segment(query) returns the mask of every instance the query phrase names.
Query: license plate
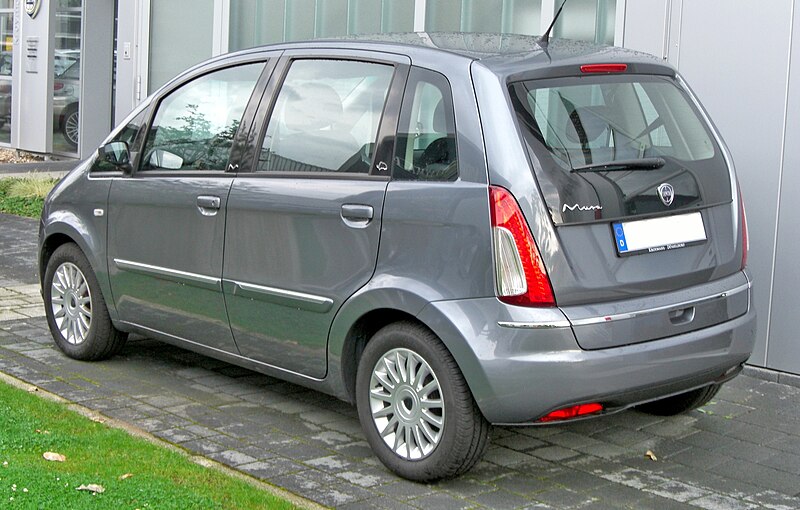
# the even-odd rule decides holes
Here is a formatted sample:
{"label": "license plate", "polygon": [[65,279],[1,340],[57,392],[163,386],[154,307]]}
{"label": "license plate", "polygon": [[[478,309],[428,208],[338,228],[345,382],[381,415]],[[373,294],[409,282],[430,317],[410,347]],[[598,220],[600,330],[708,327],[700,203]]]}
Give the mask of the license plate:
{"label": "license plate", "polygon": [[629,255],[658,252],[682,248],[704,242],[707,238],[701,212],[687,214],[633,221],[611,223],[618,255]]}

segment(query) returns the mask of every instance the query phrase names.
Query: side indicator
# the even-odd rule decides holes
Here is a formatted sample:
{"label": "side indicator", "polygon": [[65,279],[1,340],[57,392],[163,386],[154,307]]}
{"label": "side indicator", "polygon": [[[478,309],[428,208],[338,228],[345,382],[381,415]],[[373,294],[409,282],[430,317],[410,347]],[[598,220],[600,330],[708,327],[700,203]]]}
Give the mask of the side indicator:
{"label": "side indicator", "polygon": [[580,67],[582,73],[621,73],[627,71],[628,65],[626,64],[587,64]]}
{"label": "side indicator", "polygon": [[601,412],[603,410],[603,406],[598,403],[591,403],[587,404],[582,404],[555,410],[536,421],[542,423],[566,420]]}

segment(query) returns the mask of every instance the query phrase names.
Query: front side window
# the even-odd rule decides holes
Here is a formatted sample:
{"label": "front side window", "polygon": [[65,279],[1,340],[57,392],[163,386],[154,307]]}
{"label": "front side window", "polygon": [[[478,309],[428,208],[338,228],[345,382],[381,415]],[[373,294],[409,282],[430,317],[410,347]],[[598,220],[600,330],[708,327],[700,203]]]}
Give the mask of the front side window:
{"label": "front side window", "polygon": [[449,85],[445,77],[439,73],[419,68],[412,68],[407,85],[400,116],[400,121],[395,152],[393,178],[403,180],[451,181],[458,177],[458,170],[453,103]]}
{"label": "front side window", "polygon": [[[511,85],[511,96],[523,135],[533,156],[535,174],[556,223],[590,222],[698,208],[723,203],[731,200],[729,170],[713,136],[687,94],[671,78],[660,76],[623,75],[522,81]],[[675,191],[672,199],[667,204],[660,198],[658,190],[665,184]]]}
{"label": "front side window", "polygon": [[277,98],[262,145],[257,170],[263,172],[324,172],[369,173],[377,132],[394,70],[392,65],[340,60],[296,60],[291,66]]}
{"label": "front side window", "polygon": [[142,170],[224,170],[230,153],[234,138],[246,106],[264,66],[263,62],[224,69],[207,74],[178,88],[161,101],[148,135],[143,153]]}

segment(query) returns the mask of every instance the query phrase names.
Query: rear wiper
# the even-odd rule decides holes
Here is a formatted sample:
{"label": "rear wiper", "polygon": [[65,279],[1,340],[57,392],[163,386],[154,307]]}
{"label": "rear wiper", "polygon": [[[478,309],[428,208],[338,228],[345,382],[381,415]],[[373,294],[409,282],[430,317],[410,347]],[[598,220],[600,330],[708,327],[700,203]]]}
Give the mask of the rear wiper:
{"label": "rear wiper", "polygon": [[591,172],[614,171],[637,170],[654,170],[663,167],[666,163],[665,159],[658,157],[648,158],[625,160],[608,161],[608,162],[579,166],[572,169],[571,172]]}

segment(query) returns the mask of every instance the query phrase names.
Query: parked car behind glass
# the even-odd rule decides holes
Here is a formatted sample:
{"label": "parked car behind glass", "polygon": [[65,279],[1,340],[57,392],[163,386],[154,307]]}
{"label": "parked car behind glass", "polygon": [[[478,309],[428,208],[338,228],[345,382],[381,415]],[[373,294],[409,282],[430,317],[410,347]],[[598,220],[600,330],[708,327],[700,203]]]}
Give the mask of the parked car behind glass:
{"label": "parked car behind glass", "polygon": [[351,40],[283,44],[242,51],[194,67],[153,94],[96,151],[58,184],[45,202],[40,231],[40,270],[49,326],[58,347],[76,360],[104,359],[121,350],[129,333],[139,333],[331,394],[356,405],[365,435],[381,462],[403,477],[424,481],[455,476],[473,467],[487,446],[490,424],[539,425],[606,415],[632,407],[666,416],[702,406],[741,369],[754,347],[755,315],[746,263],[747,235],[743,206],[729,153],[695,97],[672,66],[637,52],[556,39],[545,49],[532,37],[477,34],[405,34]]}

